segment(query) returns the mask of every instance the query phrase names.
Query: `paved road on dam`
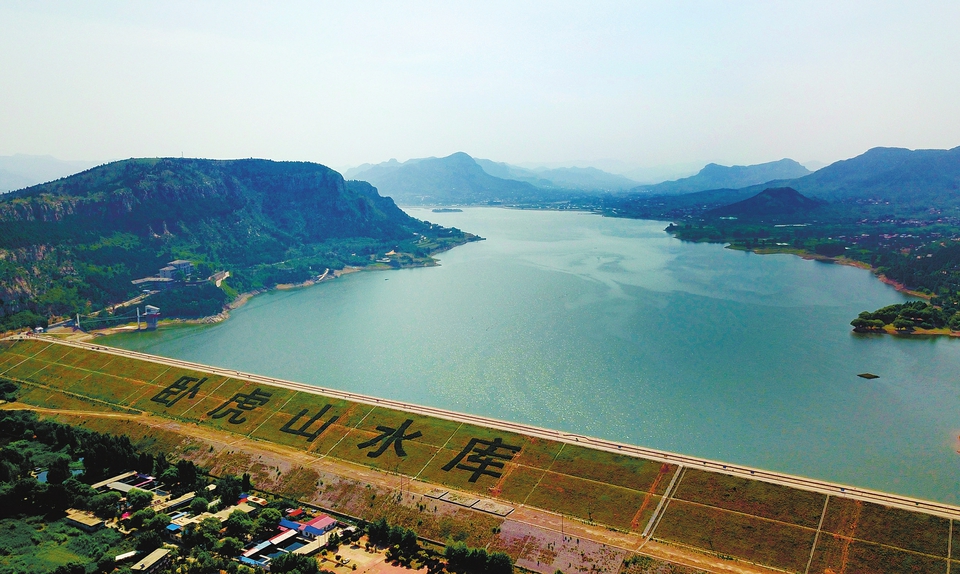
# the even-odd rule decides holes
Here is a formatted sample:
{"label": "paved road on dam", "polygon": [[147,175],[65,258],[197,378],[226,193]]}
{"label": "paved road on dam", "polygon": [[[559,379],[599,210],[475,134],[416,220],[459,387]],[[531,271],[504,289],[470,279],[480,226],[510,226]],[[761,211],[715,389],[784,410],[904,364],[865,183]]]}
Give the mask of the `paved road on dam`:
{"label": "paved road on dam", "polygon": [[950,519],[960,519],[960,507],[952,505],[782,473],[616,442],[608,440],[474,415],[327,388],[153,355],[91,343],[63,340],[53,337],[33,334],[10,337],[38,340],[177,367],[195,369],[233,378],[372,405],[386,407],[423,415],[523,434],[532,436],[660,462],[664,462],[811,491],[884,505],[907,510],[918,511]]}

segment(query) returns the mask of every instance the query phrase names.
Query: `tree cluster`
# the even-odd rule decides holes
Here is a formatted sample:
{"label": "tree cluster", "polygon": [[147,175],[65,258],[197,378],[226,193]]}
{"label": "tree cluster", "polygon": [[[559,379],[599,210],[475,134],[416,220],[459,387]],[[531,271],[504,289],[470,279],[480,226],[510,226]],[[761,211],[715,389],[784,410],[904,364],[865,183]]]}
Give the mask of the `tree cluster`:
{"label": "tree cluster", "polygon": [[447,569],[458,574],[508,574],[513,572],[513,564],[508,554],[501,552],[488,553],[484,548],[469,548],[462,542],[456,542],[446,546],[444,554],[447,561]]}
{"label": "tree cluster", "polygon": [[[152,494],[134,488],[125,499],[117,492],[96,493],[88,484],[132,469],[161,476],[161,480],[171,491],[190,490],[197,486],[199,474],[191,461],[181,461],[171,466],[163,456],[155,457],[137,451],[127,437],[108,435],[51,421],[38,420],[34,413],[23,411],[1,411],[0,416],[0,443],[6,443],[0,450],[0,517],[35,514],[38,510],[55,515],[69,508],[88,509],[106,520],[117,516],[123,507],[140,512],[149,504]],[[30,474],[34,468],[47,468],[46,482],[40,482]],[[84,471],[80,477],[74,477],[70,469],[71,464],[82,459]]]}
{"label": "tree cluster", "polygon": [[891,325],[898,331],[910,331],[917,327],[925,329],[933,329],[947,327],[954,329],[960,329],[960,315],[954,309],[939,307],[924,301],[913,301],[905,303],[886,306],[873,312],[864,311],[859,314],[858,318],[854,319],[851,324],[857,332],[881,331],[885,325]]}

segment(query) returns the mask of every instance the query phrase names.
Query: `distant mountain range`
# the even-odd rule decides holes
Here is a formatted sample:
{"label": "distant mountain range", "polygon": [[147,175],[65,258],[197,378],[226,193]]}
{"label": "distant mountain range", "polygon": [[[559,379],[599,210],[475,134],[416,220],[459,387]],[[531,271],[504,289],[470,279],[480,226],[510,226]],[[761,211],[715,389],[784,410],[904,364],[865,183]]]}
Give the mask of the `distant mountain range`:
{"label": "distant mountain range", "polygon": [[889,205],[886,209],[891,213],[907,214],[932,208],[960,210],[960,147],[947,150],[911,150],[900,148],[874,148],[854,158],[836,162],[817,171],[799,178],[775,180],[736,189],[712,189],[684,194],[640,193],[609,201],[608,205],[634,215],[643,217],[672,216],[702,212],[738,202],[756,195],[767,188],[789,187],[808,197],[833,202],[861,202]]}
{"label": "distant mountain range", "polygon": [[694,176],[652,185],[634,187],[631,192],[659,195],[676,195],[716,189],[737,189],[778,180],[794,179],[808,175],[812,172],[792,159],[782,159],[777,161],[747,166],[723,166],[713,163],[708,164]]}
{"label": "distant mountain range", "polygon": [[369,167],[361,171],[347,170],[351,178],[361,179],[374,185],[382,195],[393,198],[398,204],[419,205],[481,204],[495,202],[538,201],[543,195],[542,189],[527,182],[497,177],[488,173],[471,157],[465,153],[459,152],[443,158],[416,159],[401,163],[394,160]]}
{"label": "distant mountain range", "polygon": [[48,155],[44,156],[17,154],[10,156],[0,156],[0,193],[23,188],[65,177],[95,166],[97,162],[73,161],[63,161]]}
{"label": "distant mountain range", "polygon": [[528,169],[500,162],[484,159],[474,160],[489,174],[497,177],[527,182],[544,189],[561,189],[583,191],[617,191],[634,188],[637,182],[624,176],[610,173],[591,167],[582,168],[578,167],[542,168]]}
{"label": "distant mountain range", "polygon": [[724,166],[709,164],[695,176],[655,185],[638,186],[635,180],[592,167],[526,168],[506,163],[474,158],[462,152],[442,158],[413,159],[402,163],[394,160],[378,164],[367,164],[345,171],[346,178],[370,181],[383,195],[391,197],[401,204],[472,204],[494,202],[544,202],[559,201],[588,194],[597,196],[606,193],[625,193],[678,194],[725,187],[735,188],[773,180],[800,176],[812,173],[795,161],[787,159],[753,166]]}
{"label": "distant mountain range", "polygon": [[[401,169],[410,169],[413,165],[430,160],[447,160],[451,163],[465,162],[468,157],[475,162],[489,175],[502,179],[525,182],[543,189],[559,189],[583,191],[608,191],[629,189],[637,186],[638,182],[625,176],[611,173],[592,167],[539,167],[529,168],[486,159],[474,158],[463,152],[459,152],[445,158],[424,158],[412,159],[401,163],[394,159],[378,164],[364,164],[344,171],[344,178],[368,180],[377,185],[372,179],[377,179],[386,173]],[[439,167],[443,163],[434,163],[433,168]]]}
{"label": "distant mountain range", "polygon": [[817,197],[831,201],[854,199],[872,199],[892,201],[905,205],[946,203],[956,205],[960,202],[960,146],[947,150],[939,149],[917,150],[877,147],[851,159],[836,162],[808,176],[784,183],[811,197]]}

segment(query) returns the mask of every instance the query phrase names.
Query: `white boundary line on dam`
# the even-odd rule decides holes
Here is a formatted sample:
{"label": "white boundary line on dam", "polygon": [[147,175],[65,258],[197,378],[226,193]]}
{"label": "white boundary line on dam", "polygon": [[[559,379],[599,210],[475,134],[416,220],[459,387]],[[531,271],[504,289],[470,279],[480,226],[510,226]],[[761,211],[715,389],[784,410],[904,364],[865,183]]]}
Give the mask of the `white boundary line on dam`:
{"label": "white boundary line on dam", "polygon": [[599,450],[771,483],[824,494],[869,502],[912,511],[918,511],[950,519],[960,519],[960,506],[947,504],[841,484],[696,457],[555,430],[403,402],[274,378],[107,346],[75,341],[65,341],[52,337],[32,334],[12,336],[7,339],[37,340],[167,365],[203,371],[223,376],[375,406],[381,406],[423,415],[587,447]]}

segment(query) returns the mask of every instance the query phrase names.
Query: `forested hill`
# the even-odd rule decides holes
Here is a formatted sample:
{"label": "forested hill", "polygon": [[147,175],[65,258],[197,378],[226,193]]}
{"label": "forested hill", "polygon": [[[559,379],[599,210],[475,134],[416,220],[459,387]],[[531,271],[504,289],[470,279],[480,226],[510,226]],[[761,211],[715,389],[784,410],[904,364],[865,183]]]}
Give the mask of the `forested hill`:
{"label": "forested hill", "polygon": [[411,234],[405,226],[420,224],[402,212],[389,198],[380,197],[375,189],[363,182],[345,182],[337,172],[318,164],[259,160],[133,159],[108,164],[63,179],[0,196],[0,223],[4,229],[4,247],[49,242],[53,237],[73,241],[119,231],[148,236],[171,234],[176,227],[178,235],[195,236],[204,222],[216,221],[216,229],[204,229],[205,241],[210,242],[210,232],[221,239],[205,247],[230,261],[248,258],[243,251],[251,247],[281,254],[287,239],[314,241],[337,237],[400,238]]}
{"label": "forested hill", "polygon": [[416,255],[425,256],[439,245],[427,237],[448,241],[464,237],[458,230],[446,230],[411,218],[366,182],[344,181],[340,174],[319,164],[260,160],[129,159],[94,168],[63,179],[0,196],[0,327],[10,328],[36,320],[36,316],[58,315],[95,310],[137,294],[130,280],[153,275],[171,259],[193,260],[202,274],[226,268],[233,274],[232,285],[238,289],[256,288],[271,283],[304,280],[319,269],[369,263],[371,256],[402,246]]}
{"label": "forested hill", "polygon": [[708,211],[705,216],[722,217],[732,217],[746,219],[776,219],[801,215],[806,215],[824,205],[824,202],[811,199],[804,196],[792,188],[769,188],[748,199]]}

